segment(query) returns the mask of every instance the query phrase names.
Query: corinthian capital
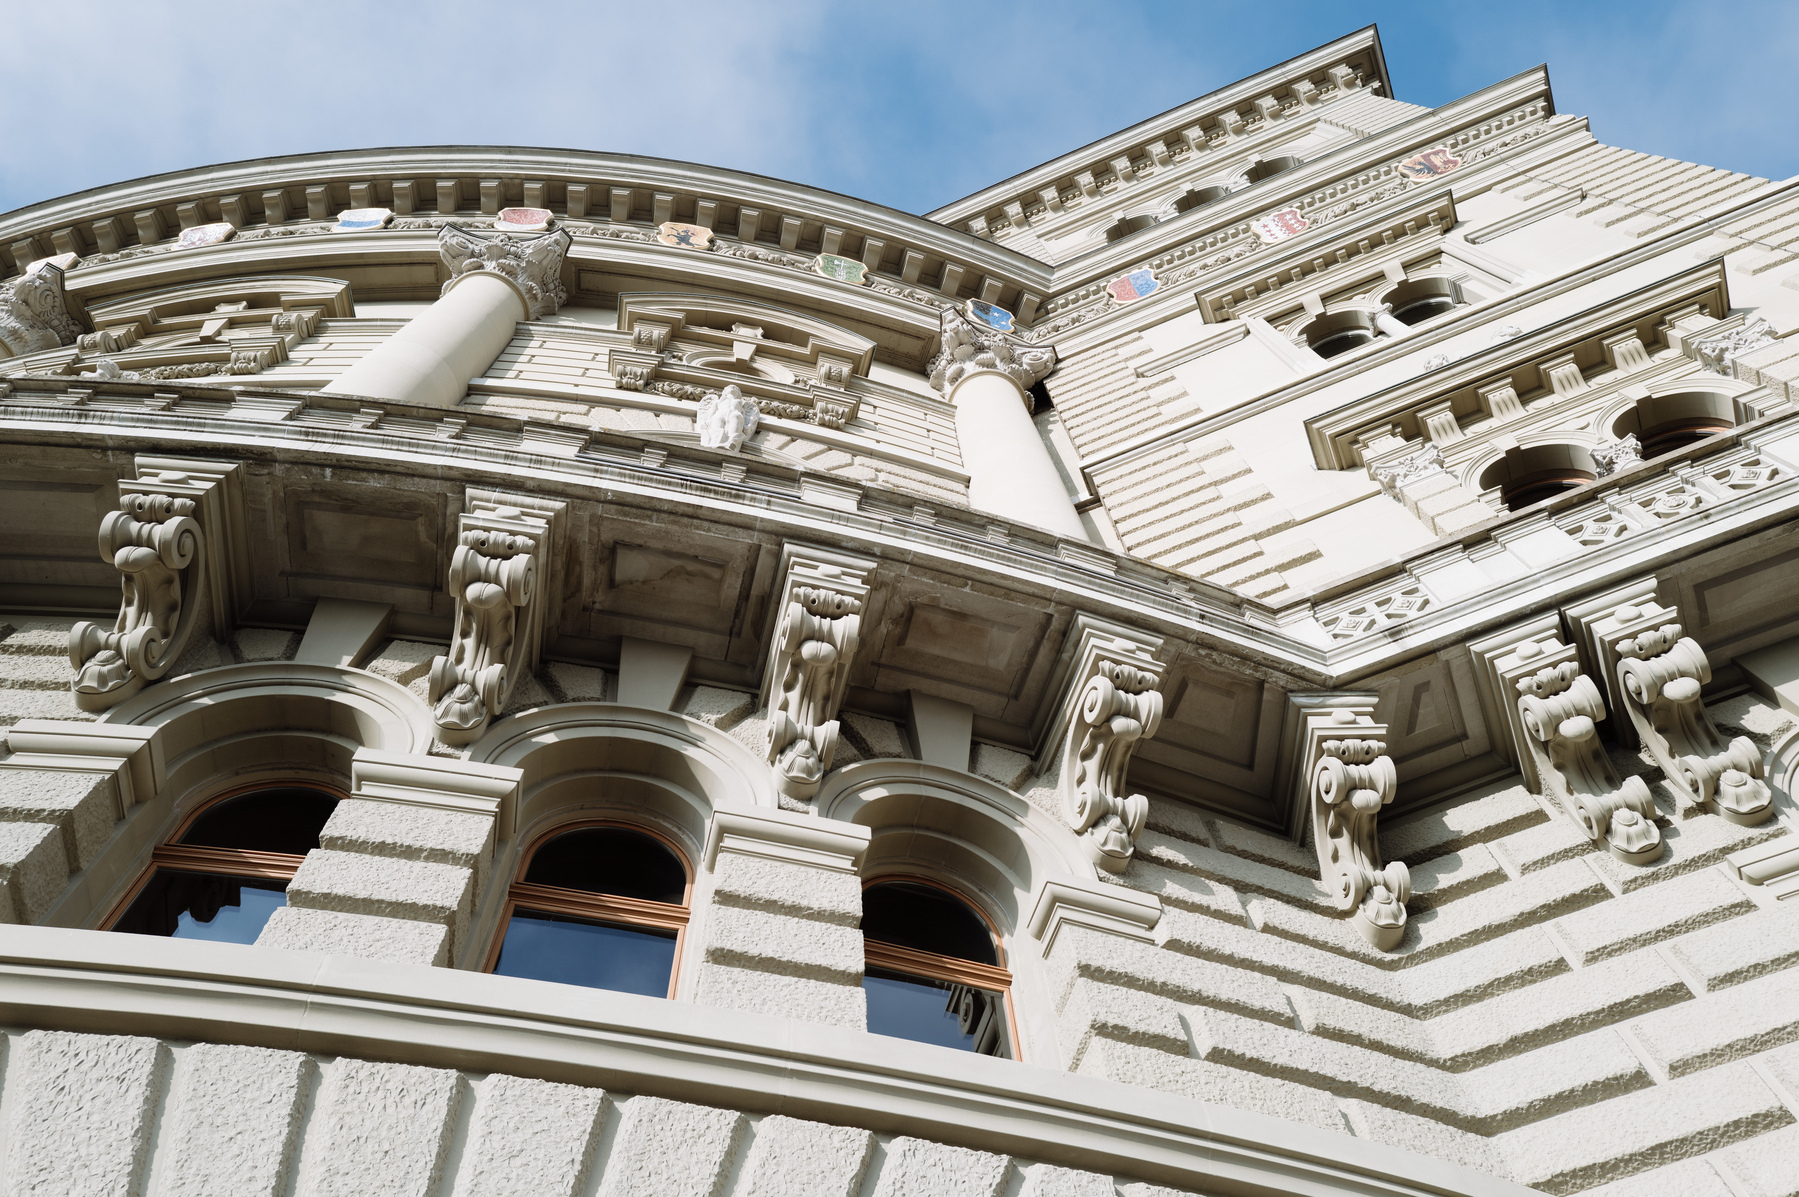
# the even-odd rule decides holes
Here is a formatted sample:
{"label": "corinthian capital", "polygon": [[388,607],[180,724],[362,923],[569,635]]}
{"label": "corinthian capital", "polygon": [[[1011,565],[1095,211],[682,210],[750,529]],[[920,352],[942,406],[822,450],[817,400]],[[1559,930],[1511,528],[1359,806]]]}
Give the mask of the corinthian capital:
{"label": "corinthian capital", "polygon": [[0,351],[0,356],[15,356],[72,344],[81,331],[64,306],[63,270],[52,262],[40,262],[22,276],[0,285]]}
{"label": "corinthian capital", "polygon": [[874,563],[791,544],[787,549],[783,581],[777,596],[780,603],[765,684],[771,731],[767,757],[780,793],[801,800],[814,795],[833,760],[840,727],[836,716],[848,684],[850,670],[859,643],[860,619],[870,588],[867,577]]}
{"label": "corinthian capital", "polygon": [[927,367],[931,385],[946,397],[963,378],[981,371],[994,371],[1010,377],[1023,391],[1043,379],[1055,365],[1056,354],[1052,345],[1032,346],[1007,334],[971,323],[955,306],[944,306],[941,319],[941,349]]}
{"label": "corinthian capital", "polygon": [[517,237],[504,233],[483,234],[446,224],[439,231],[440,256],[451,276],[442,289],[446,294],[467,276],[484,271],[499,275],[518,288],[531,320],[555,313],[567,296],[559,275],[572,238],[565,229],[537,236]]}
{"label": "corinthian capital", "polygon": [[197,590],[204,575],[204,540],[193,499],[154,493],[128,493],[121,497],[120,509],[106,515],[99,533],[99,556],[120,570],[123,594],[120,611],[112,631],[86,621],[75,623],[70,634],[70,659],[77,673],[72,685],[76,705],[85,711],[102,711],[123,701],[166,673],[184,648],[201,605]]}

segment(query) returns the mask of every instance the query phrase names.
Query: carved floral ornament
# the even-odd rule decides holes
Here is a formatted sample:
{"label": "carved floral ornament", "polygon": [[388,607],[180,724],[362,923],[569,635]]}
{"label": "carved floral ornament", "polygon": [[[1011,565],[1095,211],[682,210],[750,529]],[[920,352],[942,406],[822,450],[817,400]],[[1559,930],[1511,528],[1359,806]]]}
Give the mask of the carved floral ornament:
{"label": "carved floral ornament", "polygon": [[1397,771],[1382,739],[1386,728],[1343,706],[1309,720],[1308,734],[1313,743],[1308,781],[1313,838],[1325,887],[1331,892],[1336,906],[1375,948],[1392,951],[1403,938],[1411,889],[1409,870],[1403,862],[1382,863],[1377,841],[1377,818],[1397,794]]}
{"label": "carved floral ornament", "polygon": [[23,275],[0,285],[0,344],[1,356],[15,356],[63,346],[74,342],[80,330],[64,305],[63,270],[52,261],[35,262]]}
{"label": "carved floral ornament", "polygon": [[989,327],[972,323],[954,305],[941,308],[941,348],[928,365],[927,371],[932,387],[947,397],[964,378],[982,371],[992,371],[1004,374],[1026,391],[1049,374],[1056,363],[1056,352],[1051,345],[1032,345]]}
{"label": "carved floral ornament", "polygon": [[119,509],[105,516],[99,534],[99,556],[120,570],[123,594],[119,615],[111,631],[85,621],[75,623],[70,632],[70,660],[77,673],[72,684],[76,706],[87,711],[102,711],[122,702],[165,674],[184,649],[199,609],[198,585],[204,574],[204,541],[193,499],[155,493],[122,495]]}
{"label": "carved floral ornament", "polygon": [[567,298],[560,276],[563,260],[573,239],[565,229],[537,236],[515,237],[503,232],[484,235],[447,224],[440,228],[438,241],[441,259],[451,275],[441,291],[446,294],[472,273],[489,272],[500,275],[517,287],[526,305],[528,318],[534,320],[555,313]]}

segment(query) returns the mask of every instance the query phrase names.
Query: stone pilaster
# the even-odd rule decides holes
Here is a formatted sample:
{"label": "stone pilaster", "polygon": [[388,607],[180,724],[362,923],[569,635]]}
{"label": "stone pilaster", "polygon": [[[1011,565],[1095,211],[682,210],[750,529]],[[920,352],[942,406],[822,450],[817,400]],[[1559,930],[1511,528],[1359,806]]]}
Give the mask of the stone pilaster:
{"label": "stone pilaster", "polygon": [[687,954],[698,965],[681,984],[682,995],[700,1003],[859,1029],[866,1027],[859,867],[871,837],[867,828],[787,812],[758,808],[714,813],[704,859],[707,876],[697,890],[710,898],[697,913],[693,932],[698,942]]}

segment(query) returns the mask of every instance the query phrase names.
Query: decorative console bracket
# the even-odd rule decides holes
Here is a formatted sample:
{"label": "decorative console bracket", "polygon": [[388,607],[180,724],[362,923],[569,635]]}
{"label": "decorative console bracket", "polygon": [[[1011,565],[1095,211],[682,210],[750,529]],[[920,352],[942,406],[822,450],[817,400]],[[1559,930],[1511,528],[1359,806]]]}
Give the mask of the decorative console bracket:
{"label": "decorative console bracket", "polygon": [[534,668],[541,648],[544,608],[560,588],[544,575],[546,562],[553,562],[565,504],[471,490],[450,564],[448,586],[455,601],[455,616],[449,654],[435,658],[430,666],[428,696],[438,739],[450,746],[474,741],[504,709],[518,676]]}
{"label": "decorative console bracket", "polygon": [[1726,741],[1707,716],[1701,696],[1701,686],[1712,678],[1705,652],[1693,638],[1683,636],[1677,611],[1649,602],[1621,605],[1593,629],[1615,653],[1622,700],[1638,737],[1685,800],[1700,807],[1709,801],[1723,818],[1741,825],[1756,825],[1773,815],[1772,791],[1764,780],[1762,754],[1746,736]]}
{"label": "decorative console bracket", "polygon": [[1332,893],[1337,908],[1377,950],[1392,951],[1404,936],[1411,885],[1408,867],[1400,860],[1383,864],[1377,839],[1377,816],[1397,795],[1396,765],[1386,753],[1386,726],[1373,722],[1374,696],[1365,694],[1297,695],[1299,768],[1293,775],[1305,785],[1311,832],[1325,888]]}
{"label": "decorative console bracket", "polygon": [[139,478],[120,481],[120,507],[103,520],[99,535],[100,557],[120,569],[123,595],[120,612],[111,631],[86,621],[75,623],[70,634],[70,660],[76,672],[72,687],[77,707],[96,712],[110,708],[165,675],[179,657],[197,627],[209,627],[213,635],[229,635],[238,602],[245,597],[237,572],[248,567],[243,554],[235,550],[235,531],[242,523],[236,475],[240,463],[139,457],[136,462]]}
{"label": "decorative console bracket", "polygon": [[869,597],[874,560],[790,542],[784,547],[780,586],[775,593],[775,622],[765,674],[763,699],[769,714],[770,737],[767,755],[779,793],[794,799],[812,798],[830,768],[839,735],[838,711],[846,690],[859,639],[861,617]]}
{"label": "decorative console bracket", "polygon": [[18,356],[68,345],[74,342],[82,331],[65,307],[63,269],[53,261],[41,261],[26,265],[24,274],[0,285],[0,344],[1,356]]}
{"label": "decorative console bracket", "polygon": [[1060,696],[1059,707],[1040,744],[1039,769],[1047,768],[1053,758],[1045,749],[1060,744],[1060,800],[1066,824],[1079,836],[1092,862],[1107,872],[1120,873],[1127,867],[1147,817],[1148,800],[1143,794],[1126,794],[1128,767],[1139,743],[1156,735],[1163,713],[1163,697],[1158,689],[1165,666],[1153,657],[1163,640],[1083,613],[1076,615],[1058,671],[1059,683],[1049,691]]}

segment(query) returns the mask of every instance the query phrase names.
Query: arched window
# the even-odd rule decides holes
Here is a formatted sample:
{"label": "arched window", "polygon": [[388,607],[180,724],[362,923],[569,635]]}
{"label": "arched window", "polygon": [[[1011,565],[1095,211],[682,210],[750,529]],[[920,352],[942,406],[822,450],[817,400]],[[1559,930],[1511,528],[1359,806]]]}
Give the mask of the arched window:
{"label": "arched window", "polygon": [[1304,163],[1299,157],[1291,155],[1282,155],[1256,161],[1244,173],[1252,184],[1296,168]]}
{"label": "arched window", "polygon": [[284,905],[286,887],[309,850],[319,847],[319,834],[341,796],[314,786],[265,786],[220,798],[193,814],[169,841],[154,850],[150,867],[105,926],[112,931],[248,944],[254,942],[274,910]]}
{"label": "arched window", "polygon": [[1692,391],[1673,394],[1645,397],[1613,422],[1613,437],[1637,435],[1642,457],[1647,460],[1735,427],[1737,422],[1736,404],[1730,396],[1710,391]]}
{"label": "arched window", "polygon": [[1190,189],[1175,200],[1174,207],[1175,212],[1182,213],[1222,198],[1229,193],[1229,188],[1221,185],[1209,185]]}
{"label": "arched window", "polygon": [[871,883],[864,889],[862,928],[865,945],[865,989],[870,1032],[1004,1057],[1013,1056],[1008,996],[1012,975],[1003,967],[997,937],[989,924],[972,906],[948,890],[919,880],[881,880]]}
{"label": "arched window", "polygon": [[1510,511],[1518,511],[1567,491],[1589,484],[1598,477],[1598,470],[1587,451],[1575,445],[1553,444],[1510,449],[1504,457],[1486,468],[1479,479],[1482,491],[1498,487],[1500,502]]}
{"label": "arched window", "polygon": [[533,845],[509,891],[501,935],[488,966],[493,973],[662,997],[672,997],[682,935],[688,922],[691,875],[685,860],[664,839],[638,828],[612,824],[589,824],[558,830]]}
{"label": "arched window", "polygon": [[1111,225],[1106,228],[1105,235],[1107,242],[1112,242],[1158,223],[1157,217],[1153,214],[1122,215]]}

